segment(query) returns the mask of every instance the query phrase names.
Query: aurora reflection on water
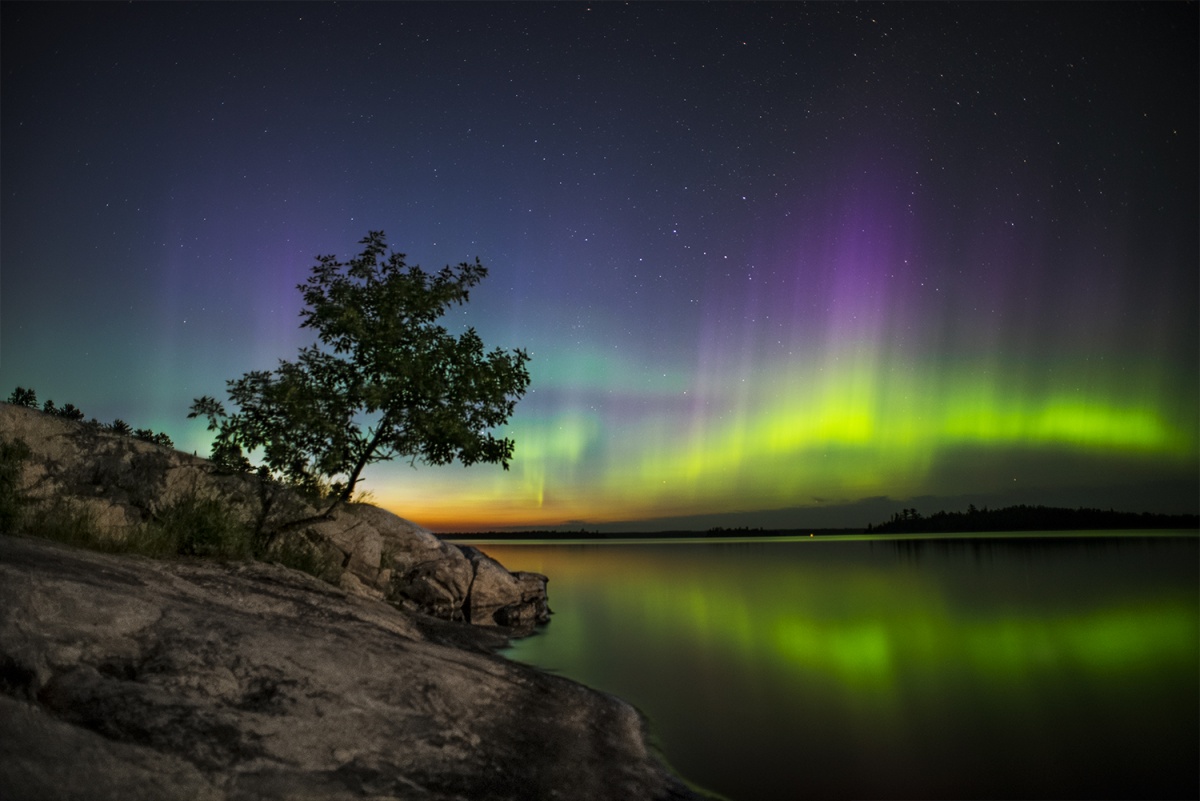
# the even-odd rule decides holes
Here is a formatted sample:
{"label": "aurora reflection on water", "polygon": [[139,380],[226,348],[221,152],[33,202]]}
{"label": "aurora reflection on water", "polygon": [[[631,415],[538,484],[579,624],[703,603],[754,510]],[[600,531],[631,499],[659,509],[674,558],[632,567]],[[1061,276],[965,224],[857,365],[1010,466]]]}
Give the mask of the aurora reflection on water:
{"label": "aurora reflection on water", "polygon": [[1169,797],[1195,795],[1200,747],[1200,615],[1196,538],[1105,538],[791,541],[650,544],[484,545],[484,549],[510,567],[547,573],[555,617],[542,635],[517,642],[508,655],[616,694],[645,711],[668,759],[687,779],[737,800],[798,797]]}

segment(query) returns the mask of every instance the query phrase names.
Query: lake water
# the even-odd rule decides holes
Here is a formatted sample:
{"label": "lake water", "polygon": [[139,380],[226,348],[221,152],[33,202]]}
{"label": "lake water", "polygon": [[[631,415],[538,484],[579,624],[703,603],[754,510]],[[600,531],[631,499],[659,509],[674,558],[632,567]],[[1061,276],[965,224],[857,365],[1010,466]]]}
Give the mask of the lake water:
{"label": "lake water", "polygon": [[1070,536],[897,539],[855,537],[754,541],[479,545],[509,568],[548,574],[553,620],[540,634],[516,643],[506,655],[619,696],[641,709],[666,760],[689,782],[735,801],[810,798],[1196,798],[1200,790],[1200,540],[1191,536]]}

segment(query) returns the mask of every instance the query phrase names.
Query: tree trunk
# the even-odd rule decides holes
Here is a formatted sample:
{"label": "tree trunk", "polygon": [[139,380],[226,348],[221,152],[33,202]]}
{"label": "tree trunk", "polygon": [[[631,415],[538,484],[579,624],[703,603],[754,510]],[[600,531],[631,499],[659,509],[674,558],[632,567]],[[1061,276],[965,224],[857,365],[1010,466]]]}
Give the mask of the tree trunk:
{"label": "tree trunk", "polygon": [[347,484],[322,515],[327,516],[333,512],[339,504],[348,503],[362,472],[372,455],[377,449],[388,426],[389,420],[385,417],[380,423],[371,440],[360,456],[348,478]]}

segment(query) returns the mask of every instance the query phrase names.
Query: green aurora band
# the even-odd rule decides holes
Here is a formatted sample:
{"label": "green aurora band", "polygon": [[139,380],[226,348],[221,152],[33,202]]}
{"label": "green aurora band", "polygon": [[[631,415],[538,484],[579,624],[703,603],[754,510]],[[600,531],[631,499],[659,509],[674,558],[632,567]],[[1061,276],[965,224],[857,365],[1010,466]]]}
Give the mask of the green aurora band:
{"label": "green aurora band", "polygon": [[[526,523],[597,522],[738,510],[770,509],[887,495],[898,499],[923,494],[997,493],[1015,487],[1069,487],[1080,484],[1195,476],[1198,454],[1195,407],[1178,401],[1185,396],[1154,364],[1105,374],[1071,365],[1041,371],[984,369],[968,364],[935,368],[832,357],[818,367],[746,371],[721,383],[704,377],[675,374],[649,391],[626,391],[621,399],[589,400],[567,376],[559,383],[551,371],[540,376],[543,395],[577,393],[549,414],[518,414],[508,432],[518,442],[512,476],[458,471],[433,475],[406,474],[386,501],[427,525],[466,524],[455,516],[464,504],[487,527]],[[441,494],[454,496],[454,504],[439,505]]]}

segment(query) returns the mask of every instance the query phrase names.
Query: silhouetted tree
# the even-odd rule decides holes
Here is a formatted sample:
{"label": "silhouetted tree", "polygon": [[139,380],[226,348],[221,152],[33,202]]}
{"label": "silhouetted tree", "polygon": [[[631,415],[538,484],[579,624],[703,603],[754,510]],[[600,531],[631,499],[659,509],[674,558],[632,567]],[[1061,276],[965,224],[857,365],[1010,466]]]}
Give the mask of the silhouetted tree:
{"label": "silhouetted tree", "polygon": [[55,412],[60,416],[69,420],[80,421],[84,418],[84,414],[81,410],[77,408],[71,403],[67,403]]}
{"label": "silhouetted tree", "polygon": [[316,490],[329,481],[334,505],[349,499],[366,465],[402,456],[427,463],[499,463],[507,470],[515,444],[488,431],[505,424],[529,383],[526,351],[486,350],[473,327],[456,337],[436,322],[451,306],[465,304],[470,290],[488,274],[478,260],[429,274],[387,249],[383,231],[372,231],[362,241],[363,253],[344,264],[332,256],[320,256],[307,282],[298,286],[305,300],[301,327],[315,329],[321,344],[301,349],[297,362],[281,361],[275,372],[255,371],[227,383],[230,399],[239,408],[231,414],[212,396],[195,399],[189,417],[205,416],[215,434],[213,459],[233,469],[251,469],[246,453],[259,452],[268,472],[305,489]]}
{"label": "silhouetted tree", "polygon": [[120,418],[117,418],[106,427],[114,433],[125,436],[131,436],[134,432],[130,425]]}
{"label": "silhouetted tree", "polygon": [[37,401],[36,392],[32,389],[26,389],[18,386],[10,395],[6,402],[15,405],[35,409],[37,408]]}
{"label": "silhouetted tree", "polygon": [[145,429],[138,429],[133,432],[133,436],[140,440],[168,447],[173,447],[173,442],[169,436],[164,433],[156,433],[147,428]]}

